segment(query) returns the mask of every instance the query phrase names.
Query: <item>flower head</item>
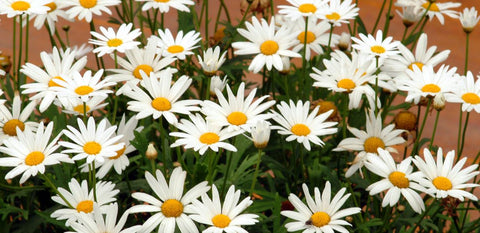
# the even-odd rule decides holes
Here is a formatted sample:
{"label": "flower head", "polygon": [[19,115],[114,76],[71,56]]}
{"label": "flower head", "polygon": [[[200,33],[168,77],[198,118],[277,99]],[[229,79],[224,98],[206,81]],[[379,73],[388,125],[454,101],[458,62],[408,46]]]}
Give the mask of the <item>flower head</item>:
{"label": "flower head", "polygon": [[319,11],[326,6],[326,1],[322,0],[286,0],[292,5],[290,6],[286,5],[282,5],[278,6],[280,15],[281,14],[283,14],[291,20],[293,21],[299,19],[297,18],[306,17],[312,17],[316,18],[319,17]]}
{"label": "flower head", "polygon": [[358,14],[359,9],[354,2],[353,4],[351,0],[343,0],[345,1],[337,0],[329,0],[326,7],[320,9],[320,18],[335,26],[341,26],[342,23],[347,24],[350,22],[348,20],[354,19]]}
{"label": "flower head", "polygon": [[62,3],[70,7],[66,13],[72,18],[78,17],[79,21],[84,19],[88,22],[92,22],[92,16],[93,14],[97,15],[101,15],[102,10],[108,14],[112,13],[108,7],[117,5],[122,3],[120,0],[66,0]]}
{"label": "flower head", "polygon": [[397,46],[401,43],[398,41],[392,41],[393,39],[392,37],[388,37],[383,39],[382,31],[378,30],[375,37],[369,34],[367,35],[361,34],[359,35],[360,39],[353,37],[352,39],[356,44],[352,45],[352,47],[358,50],[362,53],[364,53],[380,58],[379,64],[382,64],[384,59],[390,56],[394,55],[398,53]]}
{"label": "flower head", "polygon": [[197,55],[197,57],[202,68],[204,72],[205,73],[210,76],[215,74],[225,61],[226,51],[224,52],[220,55],[220,47],[216,46],[214,49],[210,48],[209,48],[205,51],[204,52],[203,59],[201,56]]}
{"label": "flower head", "polygon": [[130,24],[122,24],[116,33],[112,27],[106,28],[102,26],[100,28],[101,34],[97,32],[93,31],[90,32],[93,37],[98,38],[89,40],[90,43],[98,46],[93,51],[94,53],[98,53],[98,58],[106,54],[110,54],[116,51],[123,53],[128,50],[135,48],[141,43],[135,40],[141,33],[139,28],[132,30],[133,24],[129,23]]}
{"label": "flower head", "polygon": [[474,28],[480,20],[480,16],[478,16],[478,13],[474,6],[469,9],[470,8],[466,8],[460,13],[459,18],[462,25],[463,29],[466,33],[468,33],[472,32]]}
{"label": "flower head", "polygon": [[152,37],[157,43],[157,45],[162,53],[163,56],[167,57],[171,56],[183,60],[186,58],[186,55],[191,55],[193,54],[192,50],[198,47],[197,43],[201,40],[200,33],[195,31],[191,31],[184,35],[182,30],[178,32],[175,39],[172,34],[168,28],[164,31],[159,29],[158,31],[159,37]]}
{"label": "flower head", "polygon": [[191,6],[195,4],[195,2],[191,0],[136,0],[139,2],[145,2],[142,7],[142,11],[146,11],[150,9],[158,9],[161,13],[165,13],[169,12],[170,8],[173,8],[178,10],[179,11],[190,12],[188,6]]}
{"label": "flower head", "polygon": [[42,14],[46,14],[50,8],[45,5],[52,2],[51,0],[0,0],[0,14],[6,14],[9,19],[18,15],[26,14],[29,15]]}

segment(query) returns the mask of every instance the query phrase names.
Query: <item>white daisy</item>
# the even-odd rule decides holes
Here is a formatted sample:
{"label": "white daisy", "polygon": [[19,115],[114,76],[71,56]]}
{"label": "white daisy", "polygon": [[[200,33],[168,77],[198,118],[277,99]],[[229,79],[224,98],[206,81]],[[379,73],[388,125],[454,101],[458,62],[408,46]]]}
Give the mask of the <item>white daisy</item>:
{"label": "white daisy", "polygon": [[369,156],[377,154],[377,149],[379,148],[387,150],[387,151],[397,153],[397,150],[392,146],[404,143],[405,141],[400,135],[405,131],[396,129],[394,124],[390,124],[383,128],[381,114],[379,113],[376,117],[373,111],[368,112],[370,113],[366,113],[366,132],[352,127],[348,127],[348,130],[356,137],[346,138],[341,141],[333,151],[359,151],[351,167],[347,171],[345,176],[349,177],[354,174],[357,170],[361,169]]}
{"label": "white daisy", "polygon": [[271,124],[267,121],[257,121],[256,125],[252,126],[250,130],[251,134],[251,139],[254,144],[256,148],[262,149],[266,147],[269,141],[271,132]]}
{"label": "white daisy", "polygon": [[6,174],[5,179],[11,179],[23,173],[19,183],[22,184],[31,176],[36,176],[38,173],[45,174],[45,166],[53,165],[61,162],[70,163],[74,162],[65,154],[54,152],[58,149],[59,145],[56,144],[61,134],[56,137],[49,143],[52,134],[53,126],[53,122],[50,122],[45,128],[42,121],[39,125],[35,133],[26,125],[24,132],[17,128],[17,137],[10,138],[4,141],[4,146],[0,147],[0,151],[13,157],[4,157],[0,158],[0,165],[7,167],[16,167]]}
{"label": "white daisy", "polygon": [[348,232],[344,226],[351,226],[351,224],[341,219],[347,216],[360,213],[361,209],[358,207],[352,207],[340,210],[351,194],[345,194],[346,188],[341,188],[331,200],[331,187],[330,182],[327,181],[322,194],[316,186],[314,189],[314,200],[312,197],[306,184],[301,185],[307,204],[306,206],[295,194],[290,194],[288,198],[297,211],[282,211],[280,214],[295,221],[289,222],[285,226],[289,232],[295,232],[303,230],[303,233],[324,232],[334,232],[334,230],[341,232]]}
{"label": "white daisy", "polygon": [[419,9],[415,6],[403,6],[402,8],[402,12],[396,10],[397,13],[402,19],[403,24],[407,27],[409,27],[413,25],[419,21],[423,15],[420,9]]}
{"label": "white daisy", "polygon": [[220,56],[220,48],[221,47],[217,46],[213,49],[209,47],[205,52],[204,50],[203,59],[201,56],[197,55],[197,57],[202,69],[208,76],[212,76],[216,74],[216,73],[225,61],[226,60],[225,56],[226,56],[227,51],[224,51]]}
{"label": "white daisy", "polygon": [[399,201],[400,195],[404,196],[414,211],[420,213],[426,209],[422,198],[415,190],[420,191],[424,189],[417,183],[413,180],[417,180],[423,176],[423,174],[419,172],[412,173],[413,169],[411,165],[411,158],[404,159],[400,164],[396,164],[389,152],[380,148],[378,150],[378,156],[370,156],[364,165],[372,172],[383,178],[383,179],[368,186],[366,190],[370,192],[370,195],[374,195],[387,190],[387,191],[383,198],[382,207],[389,205],[392,207]]}
{"label": "white daisy", "polygon": [[81,185],[76,179],[72,178],[68,185],[68,190],[61,187],[58,188],[58,192],[64,197],[62,198],[58,195],[52,196],[52,200],[67,208],[56,209],[50,216],[58,220],[66,220],[66,226],[70,226],[74,222],[78,220],[81,216],[81,212],[88,214],[90,218],[93,217],[93,213],[98,212],[102,214],[106,212],[107,204],[117,201],[115,197],[119,192],[119,189],[115,189],[115,185],[111,182],[100,181],[96,183],[96,189],[95,187],[96,194],[93,193],[94,189],[89,190],[88,185],[86,180],[82,180]]}
{"label": "white daisy", "polygon": [[146,92],[139,87],[131,85],[131,90],[125,90],[124,94],[134,100],[127,102],[127,109],[131,111],[138,112],[136,116],[137,119],[142,119],[151,115],[152,115],[155,120],[163,116],[170,124],[175,124],[178,120],[174,113],[184,114],[187,115],[194,111],[200,110],[196,105],[201,102],[198,100],[178,100],[190,86],[192,80],[186,76],[181,76],[172,86],[172,74],[168,73],[158,77],[152,72],[148,78],[143,71],[139,71],[144,74],[142,81],[140,82],[140,86],[147,90]]}
{"label": "white daisy", "polygon": [[286,141],[291,141],[295,140],[299,143],[302,143],[309,152],[311,148],[310,143],[311,142],[317,145],[323,146],[324,142],[318,137],[321,136],[333,134],[337,132],[337,128],[333,128],[333,126],[337,125],[337,122],[327,122],[325,121],[330,115],[333,110],[318,115],[319,106],[315,107],[315,109],[309,114],[310,106],[310,102],[306,100],[305,104],[300,100],[295,104],[291,99],[288,104],[283,101],[279,104],[276,105],[280,113],[274,112],[273,120],[274,120],[280,125],[273,125],[272,128],[278,130],[278,133],[282,135],[288,135]]}
{"label": "white daisy", "polygon": [[466,8],[460,13],[459,18],[460,21],[465,32],[468,33],[472,32],[474,28],[480,20],[480,16],[478,16],[478,13],[474,6],[469,9],[470,8]]}
{"label": "white daisy", "polygon": [[298,19],[299,18],[304,17],[308,17],[310,16],[316,18],[319,16],[319,10],[325,7],[326,7],[326,2],[328,1],[320,0],[287,0],[291,5],[292,6],[286,5],[280,5],[278,6],[280,15],[281,14],[283,14],[291,20],[293,21]]}
{"label": "white daisy", "polygon": [[138,192],[133,193],[132,197],[146,204],[135,205],[128,210],[131,213],[154,212],[152,216],[148,218],[143,225],[139,232],[152,232],[158,225],[158,232],[167,233],[174,233],[177,225],[181,233],[197,233],[198,229],[193,221],[185,212],[193,201],[208,191],[210,188],[205,181],[198,184],[193,187],[184,194],[184,185],[187,173],[178,167],[173,170],[168,185],[165,178],[160,170],[156,170],[156,178],[148,172],[145,173],[145,177],[150,187],[158,198],[146,193]]}
{"label": "white daisy", "polygon": [[[71,47],[72,52],[75,53],[75,59],[79,59],[84,56],[88,55],[93,49],[88,43],[84,43],[79,46],[77,45],[73,45],[75,46]],[[63,53],[63,50],[59,51],[62,53]]]}
{"label": "white daisy", "polygon": [[231,46],[237,49],[234,53],[237,55],[247,55],[256,54],[252,61],[251,61],[248,70],[258,73],[265,65],[268,70],[272,70],[272,66],[279,70],[283,70],[283,64],[281,58],[282,56],[289,57],[301,57],[298,53],[294,52],[288,49],[295,43],[294,37],[297,35],[292,34],[286,25],[282,26],[277,32],[275,29],[275,24],[273,16],[269,25],[266,20],[262,18],[260,23],[256,17],[252,17],[252,23],[246,22],[245,25],[248,29],[238,29],[239,34],[251,41],[249,42],[233,42]]}
{"label": "white daisy", "polygon": [[57,92],[58,97],[76,98],[80,98],[83,102],[87,102],[91,98],[95,96],[106,96],[114,91],[105,88],[115,85],[116,83],[107,81],[107,79],[101,80],[104,71],[105,70],[101,69],[92,76],[92,70],[87,70],[83,75],[78,72],[74,72],[69,76],[63,79],[56,79],[55,81],[59,86],[52,86],[51,89]]}
{"label": "white daisy", "polygon": [[142,11],[146,11],[152,8],[154,9],[158,9],[161,13],[168,13],[170,8],[170,7],[178,10],[179,11],[190,12],[189,7],[187,6],[191,6],[195,5],[194,1],[190,0],[135,0],[138,2],[147,2],[143,4]]}
{"label": "white daisy", "polygon": [[45,21],[48,25],[50,34],[54,35],[56,28],[56,23],[60,17],[69,21],[73,21],[66,13],[64,9],[67,5],[61,4],[65,1],[59,0],[54,0],[49,3],[45,5],[50,9],[44,14],[37,14],[33,15],[35,18],[34,23],[34,27],[38,30],[45,26]]}
{"label": "white daisy", "polygon": [[229,85],[227,87],[228,101],[219,90],[216,91],[216,95],[220,104],[207,100],[202,103],[202,112],[206,117],[207,121],[215,122],[217,124],[221,126],[228,126],[227,130],[241,130],[248,131],[257,121],[266,120],[272,117],[273,114],[263,113],[268,109],[275,104],[275,100],[264,101],[270,96],[266,95],[254,100],[257,88],[250,91],[249,95],[245,99],[245,84],[243,81],[238,88],[236,97],[233,93]]}
{"label": "white daisy", "polygon": [[121,24],[116,33],[112,27],[106,28],[102,26],[99,28],[102,34],[92,31],[90,32],[93,38],[94,37],[98,39],[90,39],[88,43],[99,46],[93,50],[94,53],[98,53],[98,58],[106,54],[110,54],[116,51],[123,53],[128,50],[135,48],[141,43],[133,40],[141,35],[140,29],[136,29],[132,30],[133,24]]}
{"label": "white daisy", "polygon": [[76,53],[69,48],[68,48],[62,53],[55,47],[54,47],[51,55],[46,52],[41,52],[40,55],[44,68],[41,68],[31,63],[27,63],[22,66],[21,72],[35,81],[35,82],[23,84],[20,88],[23,88],[23,94],[30,94],[34,93],[36,94],[29,98],[32,100],[41,99],[39,109],[42,113],[50,106],[57,96],[57,91],[52,88],[53,86],[62,87],[55,81],[68,79],[72,73],[79,72],[84,68],[87,62],[87,57],[82,57],[75,62],[75,58]]}
{"label": "white daisy", "polygon": [[200,33],[193,30],[184,35],[182,30],[178,32],[175,39],[172,34],[168,28],[163,31],[159,29],[158,31],[159,37],[152,37],[152,39],[156,40],[158,46],[162,54],[162,56],[169,57],[169,56],[178,58],[178,59],[183,60],[187,57],[185,56],[195,54],[191,51],[198,47],[197,43],[201,40]]}
{"label": "white daisy", "polygon": [[223,92],[224,89],[227,84],[227,75],[224,76],[222,80],[219,76],[216,75],[211,77],[210,86],[210,96],[216,97],[216,90],[218,89],[219,92]]}
{"label": "white daisy", "polygon": [[54,104],[62,108],[62,112],[68,114],[78,115],[85,116],[83,115],[88,115],[94,111],[103,109],[104,107],[108,105],[109,104],[104,102],[104,100],[108,97],[102,96],[95,96],[84,102],[78,98],[65,98],[61,100],[63,101],[55,101]]}
{"label": "white daisy", "polygon": [[461,3],[447,2],[441,3],[435,2],[431,2],[426,0],[422,0],[422,3],[417,6],[421,9],[423,14],[426,10],[429,18],[431,21],[434,17],[438,17],[437,18],[442,25],[444,24],[444,18],[443,14],[444,14],[452,18],[458,18],[458,12],[454,10],[449,9],[451,8],[455,8],[461,6]]}
{"label": "white daisy", "polygon": [[23,131],[27,125],[31,130],[35,131],[36,127],[39,124],[36,122],[28,121],[36,106],[36,101],[34,100],[29,103],[22,109],[22,102],[20,96],[16,94],[14,97],[12,106],[10,111],[5,105],[1,104],[0,107],[0,145],[5,139],[17,136],[17,128]]}
{"label": "white daisy", "polygon": [[445,97],[448,102],[462,103],[462,111],[471,112],[469,111],[474,110],[478,113],[480,113],[480,82],[477,75],[477,80],[475,81],[472,73],[469,70],[466,75],[461,78],[458,83],[459,85],[452,89],[452,93],[445,93]]}
{"label": "white daisy", "polygon": [[348,20],[354,19],[358,14],[359,9],[354,2],[353,4],[351,0],[346,0],[342,1],[338,0],[329,0],[326,7],[321,8],[320,11],[319,17],[325,20],[329,23],[335,26],[341,26],[342,23],[347,24],[350,22]]}
{"label": "white daisy", "polygon": [[438,148],[436,155],[436,163],[431,153],[426,147],[423,154],[424,159],[417,155],[413,161],[417,167],[425,176],[423,179],[416,180],[417,182],[425,187],[425,192],[437,198],[445,198],[449,196],[456,198],[463,202],[465,197],[477,202],[478,198],[473,194],[462,189],[475,187],[479,187],[479,184],[467,183],[480,173],[480,171],[476,171],[479,164],[474,164],[462,169],[468,159],[465,157],[460,160],[455,164],[454,162],[455,156],[455,151],[448,152],[445,159],[443,157],[443,153],[442,148]]}
{"label": "white daisy", "polygon": [[70,7],[66,13],[72,18],[78,17],[79,21],[84,19],[88,22],[92,22],[92,14],[101,15],[102,11],[108,13],[110,16],[112,12],[107,7],[116,5],[121,4],[121,0],[66,0],[62,3]]}
{"label": "white daisy", "polygon": [[240,202],[241,190],[236,190],[233,185],[229,188],[224,199],[223,204],[221,203],[218,191],[215,185],[212,185],[212,199],[206,193],[201,196],[202,201],[194,200],[189,209],[193,214],[189,216],[193,220],[208,226],[202,233],[220,233],[224,232],[249,233],[240,226],[245,225],[253,225],[258,222],[258,215],[254,214],[241,214],[244,210],[250,206],[253,202],[248,196]]}
{"label": "white daisy", "polygon": [[241,133],[239,130],[235,131],[224,129],[219,125],[214,122],[206,121],[200,114],[190,115],[190,121],[186,119],[182,119],[179,123],[175,125],[177,128],[184,132],[172,132],[168,135],[178,138],[170,147],[183,146],[186,150],[191,148],[203,155],[208,148],[216,152],[217,152],[219,148],[223,148],[227,150],[236,152],[237,150],[234,146],[229,143],[224,141],[229,138],[237,135]]}
{"label": "white daisy", "polygon": [[0,14],[6,14],[9,19],[18,15],[27,14],[27,15],[42,14],[46,14],[50,8],[45,5],[53,1],[51,0],[0,0]]}
{"label": "white daisy", "polygon": [[382,31],[378,30],[375,37],[370,34],[366,35],[362,34],[359,34],[360,39],[353,37],[352,36],[352,40],[357,44],[351,46],[359,51],[359,52],[368,54],[379,58],[379,65],[381,65],[384,59],[390,56],[394,55],[398,53],[397,46],[401,43],[398,41],[392,41],[393,39],[392,37],[388,37],[383,39]]}
{"label": "white daisy", "polygon": [[107,127],[107,120],[103,119],[96,127],[94,117],[89,117],[86,126],[80,118],[77,119],[79,130],[67,124],[67,130],[63,130],[63,132],[72,142],[62,141],[58,143],[67,149],[62,152],[65,153],[73,153],[76,155],[71,159],[76,160],[87,158],[86,162],[89,164],[93,161],[98,161],[99,163],[103,163],[105,159],[116,156],[118,151],[124,147],[124,143],[119,141],[123,135],[113,136],[117,127],[115,126]]}

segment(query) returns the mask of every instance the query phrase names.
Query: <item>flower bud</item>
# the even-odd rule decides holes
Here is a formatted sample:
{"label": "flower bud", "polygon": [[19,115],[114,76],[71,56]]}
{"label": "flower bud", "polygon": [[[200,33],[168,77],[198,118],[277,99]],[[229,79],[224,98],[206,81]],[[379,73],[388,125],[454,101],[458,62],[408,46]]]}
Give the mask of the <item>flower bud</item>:
{"label": "flower bud", "polygon": [[349,50],[349,49],[351,45],[351,35],[349,33],[343,32],[340,37],[339,41],[338,42],[338,46],[341,51],[345,51]]}
{"label": "flower bud", "polygon": [[157,158],[158,154],[158,153],[155,147],[153,142],[150,142],[148,146],[145,154],[148,159],[151,160],[155,160]]}
{"label": "flower bud", "polygon": [[271,128],[269,122],[265,121],[257,121],[256,126],[252,127],[251,132],[252,140],[254,144],[255,148],[262,149],[266,147],[269,141]]}
{"label": "flower bud", "polygon": [[217,77],[216,75],[212,77],[210,81],[211,81],[210,86],[210,95],[214,97],[216,97],[216,93],[215,90],[217,89],[221,92],[222,92],[226,85],[227,80],[227,76],[224,77],[223,80],[218,76]]}
{"label": "flower bud", "polygon": [[291,66],[290,58],[285,56],[281,56],[282,66],[282,70],[279,71],[279,73],[284,74],[289,74],[290,70],[290,64]]}
{"label": "flower bud", "polygon": [[409,111],[407,111],[406,110],[398,113],[394,118],[395,126],[398,129],[403,129],[409,131],[414,131],[417,126],[417,118],[415,114]]}
{"label": "flower bud", "polygon": [[433,106],[435,110],[440,111],[444,109],[445,107],[445,103],[446,101],[444,95],[441,93],[440,93],[436,95],[435,96],[433,100]]}
{"label": "flower bud", "polygon": [[11,59],[10,61],[10,56],[6,55],[1,52],[0,53],[0,69],[6,72],[7,74],[10,70],[12,65]]}

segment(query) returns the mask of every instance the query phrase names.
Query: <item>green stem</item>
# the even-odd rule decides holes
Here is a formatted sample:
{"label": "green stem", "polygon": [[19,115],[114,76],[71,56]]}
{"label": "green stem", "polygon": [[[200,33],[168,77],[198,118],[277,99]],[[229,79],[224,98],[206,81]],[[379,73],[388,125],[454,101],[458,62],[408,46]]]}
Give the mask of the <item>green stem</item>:
{"label": "green stem", "polygon": [[469,119],[470,112],[467,112],[464,126],[462,136],[461,142],[460,149],[458,152],[458,158],[460,158],[462,154],[464,148],[465,138],[467,127]]}
{"label": "green stem", "polygon": [[259,171],[259,167],[261,162],[262,149],[258,149],[258,153],[256,167],[254,173],[254,175],[252,179],[250,191],[250,197],[251,195],[252,197],[255,186],[255,184],[256,184]]}
{"label": "green stem", "polygon": [[436,131],[439,117],[440,111],[437,111],[436,117],[435,120],[432,134],[430,142],[429,150],[431,151],[432,149],[433,144]]}
{"label": "green stem", "polygon": [[54,47],[57,47],[58,48],[54,38],[50,32],[50,28],[48,24],[49,23],[44,23],[44,25],[45,27],[48,32],[49,37],[51,45],[52,45],[52,49]]}
{"label": "green stem", "polygon": [[389,29],[391,18],[390,16],[393,3],[393,0],[390,0],[389,3],[388,9],[386,15],[386,19],[383,32],[383,37],[384,39],[387,35],[387,33]]}
{"label": "green stem", "polygon": [[[375,110],[375,116],[377,116],[378,112],[378,106],[377,104],[379,92],[378,89],[378,74],[376,74],[375,81],[375,88],[374,86],[375,96],[374,102]],[[376,60],[376,73],[379,68],[379,56],[375,56]]]}
{"label": "green stem", "polygon": [[332,23],[330,23],[329,39],[328,41],[327,50],[328,50],[327,52],[328,54],[332,51],[331,46],[332,37],[334,28],[334,24]]}
{"label": "green stem", "polygon": [[[95,26],[93,20],[91,20],[89,24],[90,26],[90,31],[95,31]],[[98,56],[93,56],[95,57],[96,65],[97,63],[97,68],[99,69],[101,68]],[[97,46],[93,44],[93,48],[94,50]],[[93,39],[94,39],[92,35],[91,37]]]}
{"label": "green stem", "polygon": [[92,167],[93,183],[93,189],[94,199],[96,203],[97,201],[96,185],[96,172],[95,161],[96,160],[92,161]]}
{"label": "green stem", "polygon": [[229,176],[231,164],[232,162],[233,154],[232,152],[228,152],[227,155],[227,164],[226,171],[222,186],[221,195],[219,196],[223,197],[226,189],[226,184]]}
{"label": "green stem", "polygon": [[303,48],[302,53],[302,74],[303,72],[302,78],[303,79],[299,80],[299,88],[300,98],[302,99],[304,98],[306,93],[305,92],[304,88],[307,77],[307,61],[306,56],[307,46],[308,26],[309,18],[308,15],[305,19],[304,36]]}
{"label": "green stem", "polygon": [[470,33],[466,33],[466,43],[465,58],[464,75],[466,75],[468,68],[469,51],[469,41]]}
{"label": "green stem", "polygon": [[23,15],[20,15],[19,17],[20,25],[21,23],[19,30],[19,46],[18,59],[16,73],[16,91],[17,89],[20,93],[20,73],[21,61],[23,49],[23,27],[22,29],[23,23]]}
{"label": "green stem", "polygon": [[[416,226],[412,227],[406,232],[409,233],[414,232],[417,227],[420,226],[425,217],[428,213],[433,207],[434,206],[435,198],[434,201],[429,205],[427,205],[427,207],[425,211],[420,215],[420,219],[417,221]],[[433,217],[432,215],[431,217]]]}
{"label": "green stem", "polygon": [[15,77],[16,75],[16,42],[17,42],[16,38],[17,30],[16,31],[17,25],[17,16],[14,16],[12,21],[13,23],[13,43],[12,47],[13,51],[13,57],[12,59],[13,63],[12,67],[13,75],[11,76]]}
{"label": "green stem", "polygon": [[[461,140],[462,130],[462,123],[463,113],[462,108],[460,105],[459,123],[458,127],[457,144],[457,156],[458,156],[458,152],[460,151]],[[459,157],[457,157],[457,161],[459,158]]]}
{"label": "green stem", "polygon": [[209,0],[204,0],[203,2],[205,6],[205,24],[205,32],[206,44],[207,46],[205,47],[208,47],[209,30]]}
{"label": "green stem", "polygon": [[[220,0],[220,4],[223,8],[228,22],[231,22],[231,20],[229,12],[227,7],[224,1],[225,0]],[[218,28],[215,28],[215,32],[216,30]],[[217,21],[216,24],[218,23]]]}
{"label": "green stem", "polygon": [[419,145],[418,145],[424,128],[428,114],[432,100],[430,99],[429,98],[424,116],[422,123],[422,124],[418,133],[416,137],[415,141],[411,154],[411,156],[416,154],[418,153]]}
{"label": "green stem", "polygon": [[[426,22],[427,19],[426,18],[428,12],[432,4],[430,3],[425,11],[421,17],[418,22],[412,30],[409,35],[409,37],[413,35],[420,25],[423,25],[422,27],[423,29],[423,27],[425,23],[423,23],[422,20],[425,22]],[[422,30],[421,28],[420,32]],[[404,42],[403,40],[402,43]]]}
{"label": "green stem", "polygon": [[57,188],[48,176],[44,174],[40,174],[40,175],[46,182],[48,186],[53,189],[56,194],[66,203],[68,207],[74,209],[74,208],[67,200],[58,190]]}
{"label": "green stem", "polygon": [[405,26],[405,27],[402,37],[401,41],[403,42],[404,41],[408,31],[408,27]]}
{"label": "green stem", "polygon": [[26,32],[25,41],[25,58],[24,60],[26,64],[28,62],[29,48],[29,24],[30,26],[29,22],[30,18],[28,17],[31,16],[27,14],[26,27],[26,29],[25,34]]}
{"label": "green stem", "polygon": [[381,6],[380,10],[378,14],[371,34],[374,34],[375,33],[381,17],[385,7],[386,3],[387,0],[383,0],[383,2]]}

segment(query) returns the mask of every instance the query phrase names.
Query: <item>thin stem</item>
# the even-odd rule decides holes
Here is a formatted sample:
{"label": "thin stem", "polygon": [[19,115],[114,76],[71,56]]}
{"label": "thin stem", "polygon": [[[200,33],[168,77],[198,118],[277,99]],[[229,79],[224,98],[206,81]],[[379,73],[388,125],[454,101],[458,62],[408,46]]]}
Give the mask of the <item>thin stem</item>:
{"label": "thin stem", "polygon": [[12,69],[14,73],[13,72],[13,77],[17,76],[16,75],[16,42],[16,37],[17,29],[16,31],[17,23],[17,16],[14,16],[12,21],[13,23],[13,46],[12,44],[13,52],[13,62]]}
{"label": "thin stem", "polygon": [[405,27],[402,37],[401,41],[403,42],[404,41],[408,31],[408,27],[405,26]]}
{"label": "thin stem", "polygon": [[460,158],[462,154],[464,148],[465,138],[467,127],[469,119],[470,112],[467,112],[464,126],[462,136],[460,150],[458,152],[458,157]]}
{"label": "thin stem", "polygon": [[231,164],[232,162],[233,154],[234,153],[230,152],[225,154],[227,154],[227,164],[226,171],[222,186],[221,194],[220,196],[224,197],[224,193],[226,189],[226,184],[229,176]]}
{"label": "thin stem", "polygon": [[250,197],[251,195],[252,197],[255,186],[255,185],[257,181],[259,170],[260,162],[261,164],[262,149],[258,149],[258,153],[256,167],[254,173],[254,177],[253,175],[250,191]]}
{"label": "thin stem", "polygon": [[331,46],[332,37],[334,28],[334,24],[332,23],[330,23],[330,27],[329,38],[327,48],[329,54],[332,51]]}
{"label": "thin stem", "polygon": [[[376,74],[375,81],[375,88],[374,86],[375,96],[374,102],[375,108],[374,108],[375,110],[375,117],[378,113],[378,103],[377,105],[378,97],[378,74]],[[379,56],[375,56],[376,60],[376,70],[378,70],[379,66]]]}
{"label": "thin stem", "polygon": [[[95,26],[93,20],[91,20],[89,24],[90,26],[90,31],[95,31]],[[94,56],[96,61],[97,67],[99,69],[101,68],[98,56]],[[97,47],[94,43],[93,45],[93,49],[95,49]],[[91,37],[93,39],[94,39],[92,35]]]}
{"label": "thin stem", "polygon": [[469,51],[469,41],[470,33],[466,33],[466,43],[465,58],[464,75],[467,73],[468,67]]}
{"label": "thin stem", "polygon": [[74,208],[67,200],[58,190],[57,188],[48,176],[44,174],[40,174],[40,175],[46,182],[48,186],[53,189],[56,194],[66,203],[68,207],[74,209]]}
{"label": "thin stem", "polygon": [[424,116],[421,127],[416,137],[414,145],[412,150],[411,155],[417,154],[419,145],[418,145],[424,128],[428,114],[432,100],[430,99],[427,104],[426,110]]}
{"label": "thin stem", "polygon": [[209,0],[204,0],[203,2],[205,6],[205,20],[204,18],[205,22],[204,22],[205,24],[205,33],[206,43],[208,46],[209,30]]}
{"label": "thin stem", "polygon": [[388,0],[384,0],[381,6],[380,10],[378,14],[371,34],[374,34],[378,25],[383,12],[386,4],[386,1]]}
{"label": "thin stem", "polygon": [[433,144],[436,131],[439,117],[440,111],[437,111],[436,117],[435,120],[432,134],[430,142],[429,150],[431,151],[432,149]]}
{"label": "thin stem", "polygon": [[305,18],[304,37],[303,45],[302,58],[302,69],[303,73],[302,78],[299,82],[300,98],[302,98],[305,96],[304,85],[305,87],[305,82],[307,78],[307,61],[306,56],[307,48],[308,28],[309,17],[308,16]]}
{"label": "thin stem", "polygon": [[25,34],[26,32],[25,39],[25,58],[24,60],[26,64],[28,62],[29,48],[29,21],[30,19],[28,13],[27,16],[26,25],[26,29]]}
{"label": "thin stem", "polygon": [[53,36],[50,32],[50,28],[48,24],[49,23],[44,23],[44,25],[48,33],[47,33],[49,36],[50,42],[52,46],[52,48],[55,47],[57,47],[57,45]]}
{"label": "thin stem", "polygon": [[96,203],[97,201],[96,185],[96,173],[95,160],[93,160],[92,163],[92,171],[93,179],[92,177],[93,181],[93,189],[94,199]]}
{"label": "thin stem", "polygon": [[[460,105],[459,123],[458,127],[457,144],[457,156],[458,156],[458,152],[460,151],[461,140],[462,130],[462,123],[463,113],[462,108]],[[457,157],[457,161],[458,159],[459,157]]]}
{"label": "thin stem", "polygon": [[15,75],[16,81],[16,88],[20,93],[20,73],[21,61],[23,49],[23,27],[22,29],[23,24],[23,20],[22,15],[23,17],[22,13],[19,17],[20,24],[19,33],[19,42],[18,59],[16,73],[16,77]]}
{"label": "thin stem", "polygon": [[388,9],[386,15],[386,19],[383,32],[383,37],[384,39],[387,35],[387,33],[389,29],[391,18],[390,17],[392,7],[393,3],[393,0],[390,0],[389,3]]}
{"label": "thin stem", "polygon": [[224,1],[225,0],[220,0],[220,4],[224,9],[225,14],[227,18],[227,21],[230,22],[231,22],[230,13],[229,15],[228,9]]}

